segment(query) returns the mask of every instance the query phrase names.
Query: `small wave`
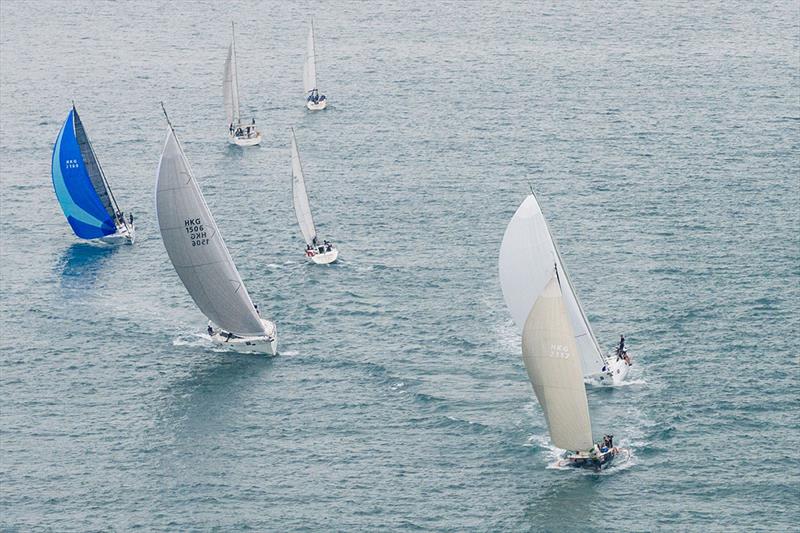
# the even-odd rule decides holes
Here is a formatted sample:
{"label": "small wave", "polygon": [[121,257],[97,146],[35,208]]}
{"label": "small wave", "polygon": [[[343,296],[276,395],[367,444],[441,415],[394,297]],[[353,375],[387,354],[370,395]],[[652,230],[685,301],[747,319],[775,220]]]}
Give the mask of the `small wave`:
{"label": "small wave", "polygon": [[198,333],[194,333],[189,335],[181,335],[172,340],[173,346],[190,346],[194,347],[205,346],[211,343],[211,338],[206,334]]}

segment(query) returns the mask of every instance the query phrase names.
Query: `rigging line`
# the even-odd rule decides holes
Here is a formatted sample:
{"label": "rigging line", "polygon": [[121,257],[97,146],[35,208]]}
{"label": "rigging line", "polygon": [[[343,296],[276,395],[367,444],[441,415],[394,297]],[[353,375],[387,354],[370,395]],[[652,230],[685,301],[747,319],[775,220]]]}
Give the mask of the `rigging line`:
{"label": "rigging line", "polygon": [[[114,217],[116,220],[116,214],[121,212],[118,204],[109,183],[106,178],[105,174],[98,158],[97,157],[92,145],[90,138],[78,114],[73,101],[73,110],[80,123],[87,141],[87,143],[100,173],[103,184],[104,184],[115,209]],[[121,220],[124,227],[130,232],[130,228],[122,216]]]}

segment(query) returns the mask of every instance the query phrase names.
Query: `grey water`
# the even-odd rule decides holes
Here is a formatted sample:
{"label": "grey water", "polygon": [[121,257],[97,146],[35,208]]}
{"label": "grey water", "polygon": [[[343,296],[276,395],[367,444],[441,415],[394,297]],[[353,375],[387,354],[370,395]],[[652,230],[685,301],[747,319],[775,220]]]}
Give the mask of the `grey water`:
{"label": "grey water", "polygon": [[[0,362],[0,530],[128,530],[440,530],[445,531],[790,530],[799,524],[798,345],[800,341],[800,11],[796,2],[621,2],[601,6],[572,1],[549,5],[527,2],[5,2],[0,3],[0,229],[2,355]],[[630,461],[598,474],[555,469],[544,419],[521,362],[520,341],[501,297],[496,260],[505,226],[531,186],[537,192],[596,335],[609,348],[623,332],[634,355],[633,379],[624,387],[588,390],[595,435],[610,432],[634,453]],[[201,337],[206,324],[168,262],[153,214],[154,173],[167,130],[158,102],[163,101],[252,298],[278,325],[280,356],[268,359],[215,350]],[[105,248],[80,242],[71,232],[54,197],[50,177],[51,149],[73,99],[119,202],[136,216],[138,239],[133,247]],[[289,127],[295,127],[319,232],[339,244],[342,261],[328,268],[307,264],[291,205]],[[260,148],[228,147],[221,82],[231,20],[235,21],[243,112],[254,115],[265,136]],[[326,112],[308,113],[303,106],[302,63],[308,21],[314,14],[320,85],[331,102]]]}

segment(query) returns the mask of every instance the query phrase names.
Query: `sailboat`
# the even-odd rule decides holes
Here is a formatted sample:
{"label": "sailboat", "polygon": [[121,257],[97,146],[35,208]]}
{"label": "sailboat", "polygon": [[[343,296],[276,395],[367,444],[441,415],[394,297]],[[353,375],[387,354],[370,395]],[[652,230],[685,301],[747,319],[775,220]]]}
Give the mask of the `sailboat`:
{"label": "sailboat", "polygon": [[613,445],[613,436],[607,434],[601,444],[594,444],[582,369],[574,332],[565,299],[563,282],[557,267],[551,270],[550,276],[525,320],[522,337],[522,348],[523,360],[535,394],[543,410],[552,442],[557,447],[567,451],[558,465],[591,468],[597,471],[611,463],[617,455],[630,453]]}
{"label": "sailboat", "polygon": [[235,29],[232,22],[232,38],[225,64],[223,86],[224,102],[229,128],[229,143],[241,146],[251,146],[260,144],[262,137],[255,125],[255,117],[250,122],[246,122],[241,119],[240,108],[240,99],[238,81],[238,73],[235,44]]}
{"label": "sailboat", "polygon": [[325,240],[320,243],[313,219],[309,202],[301,163],[293,129],[291,130],[292,189],[293,193],[293,205],[300,228],[306,243],[306,257],[311,261],[317,264],[330,264],[338,259],[338,249],[331,243]]}
{"label": "sailboat", "polygon": [[501,287],[509,310],[516,325],[521,331],[533,305],[546,286],[555,266],[561,278],[564,291],[565,304],[575,338],[584,378],[592,384],[609,385],[618,385],[626,378],[630,370],[629,360],[619,354],[604,355],[595,336],[566,271],[556,245],[535,195],[530,194],[523,202],[515,213],[506,229],[500,250],[499,265]]}
{"label": "sailboat", "polygon": [[111,244],[127,243],[132,244],[135,238],[135,232],[132,213],[127,221],[119,207],[113,194],[74,104],[66,120],[59,133],[54,146],[52,158],[51,173],[56,196],[68,221],[76,235],[81,239],[96,240]]}
{"label": "sailboat", "polygon": [[254,352],[275,355],[277,351],[277,336],[275,323],[261,317],[258,308],[254,305],[225,244],[182,149],[172,125],[167,117],[169,127],[158,167],[156,185],[156,213],[163,243],[175,270],[199,309],[209,319],[208,334],[213,342],[241,352]]}
{"label": "sailboat", "polygon": [[327,105],[326,95],[320,95],[317,87],[315,45],[313,19],[310,24],[307,39],[307,47],[304,64],[303,78],[306,97],[306,107],[312,111],[325,109]]}

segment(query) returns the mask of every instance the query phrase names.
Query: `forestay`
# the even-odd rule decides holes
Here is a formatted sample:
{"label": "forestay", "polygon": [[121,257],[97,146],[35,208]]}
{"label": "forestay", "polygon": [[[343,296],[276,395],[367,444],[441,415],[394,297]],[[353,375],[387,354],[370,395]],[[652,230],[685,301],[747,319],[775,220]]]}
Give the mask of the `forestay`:
{"label": "forestay", "polygon": [[76,235],[81,238],[88,239],[99,238],[113,234],[117,231],[115,221],[115,210],[105,183],[87,136],[76,111],[73,106],[60,132],[54,146],[51,167],[52,180],[57,198],[67,219]]}
{"label": "forestay", "polygon": [[313,21],[309,27],[307,39],[307,47],[303,73],[304,89],[307,94],[317,88],[315,58],[315,45],[314,40]]}
{"label": "forestay", "polygon": [[529,195],[516,211],[505,232],[500,251],[499,266],[500,281],[505,301],[518,328],[522,329],[533,305],[557,267],[562,282],[565,304],[575,338],[584,375],[589,376],[601,372],[606,363],[592,330],[570,281],[540,207],[534,195]]}
{"label": "forestay", "polygon": [[593,447],[592,433],[585,388],[576,343],[558,281],[552,274],[544,289],[533,306],[524,324],[522,339],[523,360],[536,396],[544,412],[553,444],[560,448],[571,451],[587,451]]}
{"label": "forestay", "polygon": [[292,182],[293,198],[293,203],[298,223],[307,245],[312,243],[317,234],[310,207],[298,150],[293,129],[291,135]]}
{"label": "forestay", "polygon": [[223,86],[224,94],[224,103],[228,124],[240,124],[240,110],[238,80],[238,75],[235,50],[235,39],[232,38],[232,42],[229,46],[228,55],[225,63],[224,80]]}
{"label": "forestay", "polygon": [[177,273],[200,310],[213,322],[228,332],[241,336],[261,336],[267,333],[257,313],[189,166],[174,132],[169,129],[158,167],[156,189],[156,212],[162,239],[170,259]]}

